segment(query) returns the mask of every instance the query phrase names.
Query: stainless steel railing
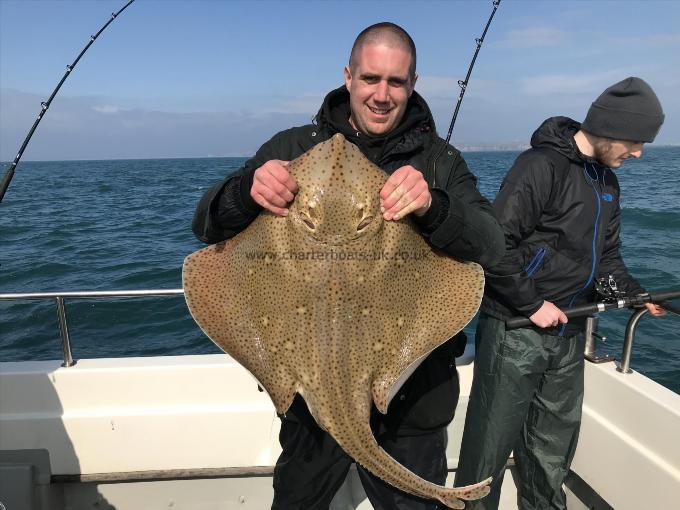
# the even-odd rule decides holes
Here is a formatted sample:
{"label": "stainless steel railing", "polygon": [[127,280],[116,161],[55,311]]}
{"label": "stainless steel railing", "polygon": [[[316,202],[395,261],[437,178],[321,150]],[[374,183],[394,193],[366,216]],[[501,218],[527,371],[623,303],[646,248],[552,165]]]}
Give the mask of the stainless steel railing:
{"label": "stainless steel railing", "polygon": [[585,359],[593,363],[602,363],[614,361],[614,357],[606,353],[599,353],[596,348],[596,340],[598,339],[603,342],[606,342],[606,337],[598,333],[599,318],[595,316],[588,316],[586,319],[584,334],[585,338],[585,349],[584,353]]}
{"label": "stainless steel railing", "polygon": [[[628,374],[633,372],[630,367],[630,363],[635,335],[640,319],[650,311],[645,307],[634,310],[629,319],[626,327],[622,351],[621,360],[616,369],[621,373]],[[616,359],[608,354],[597,354],[595,346],[597,338],[605,342],[606,338],[597,333],[598,317],[589,316],[586,320],[585,337],[586,344],[585,353],[585,358],[589,361],[595,363],[600,363],[614,361]],[[674,315],[680,315],[680,309],[669,302],[665,302],[663,306],[668,313]]]}
{"label": "stainless steel railing", "polygon": [[646,308],[641,308],[632,313],[626,327],[624,343],[621,362],[617,369],[619,372],[627,374],[633,372],[630,368],[630,361],[632,353],[633,342],[637,326],[641,317],[650,311]]}
{"label": "stainless steel railing", "polygon": [[[66,316],[65,303],[67,299],[133,298],[138,297],[176,296],[185,294],[183,289],[146,289],[142,290],[112,291],[91,291],[16,293],[0,293],[0,300],[54,300],[56,305],[63,355],[63,362],[62,366],[67,367],[74,365],[71,349]],[[621,362],[617,370],[623,373],[631,373],[630,364],[633,343],[637,326],[641,317],[648,311],[645,307],[634,311],[628,323],[626,329]],[[595,356],[595,337],[605,339],[596,333],[597,325],[597,318],[589,318],[586,328],[586,358],[594,362],[614,361],[611,356]],[[679,310],[667,303],[667,310],[674,314],[679,314]]]}
{"label": "stainless steel railing", "polygon": [[183,289],[148,289],[144,290],[112,291],[88,291],[19,293],[0,293],[0,300],[54,300],[56,305],[63,355],[63,362],[62,366],[69,367],[75,364],[72,355],[66,315],[65,303],[67,299],[90,299],[113,298],[126,298],[158,296],[175,296],[184,294]]}

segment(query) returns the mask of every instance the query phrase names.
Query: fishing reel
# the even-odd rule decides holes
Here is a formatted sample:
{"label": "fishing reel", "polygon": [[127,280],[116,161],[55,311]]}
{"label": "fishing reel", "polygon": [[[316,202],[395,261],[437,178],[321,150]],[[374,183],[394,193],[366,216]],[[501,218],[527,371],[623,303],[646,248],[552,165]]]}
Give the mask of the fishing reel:
{"label": "fishing reel", "polygon": [[597,278],[594,285],[595,291],[602,301],[606,303],[614,303],[625,297],[626,293],[620,290],[616,281],[613,276],[610,274],[605,277]]}

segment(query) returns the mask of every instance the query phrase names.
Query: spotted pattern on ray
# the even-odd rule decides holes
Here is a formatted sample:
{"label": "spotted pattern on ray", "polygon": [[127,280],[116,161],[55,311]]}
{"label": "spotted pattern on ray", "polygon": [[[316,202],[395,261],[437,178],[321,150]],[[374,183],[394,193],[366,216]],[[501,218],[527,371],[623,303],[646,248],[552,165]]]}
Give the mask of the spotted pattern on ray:
{"label": "spotted pattern on ray", "polygon": [[302,395],[319,425],[331,434],[351,457],[383,480],[411,494],[436,499],[452,508],[465,508],[461,499],[477,499],[488,493],[490,479],[468,487],[447,488],[427,482],[398,463],[378,446],[369,426],[371,402],[384,414],[397,388],[427,354],[463,328],[476,313],[483,293],[483,270],[476,264],[459,262],[430,248],[408,219],[385,222],[379,210],[379,192],[388,176],[339,134],[292,161],[287,168],[300,188],[286,218],[263,211],[248,228],[232,239],[203,249],[185,258],[183,280],[187,303],[192,315],[207,336],[250,371],[269,394],[279,414],[288,409],[296,392]]}

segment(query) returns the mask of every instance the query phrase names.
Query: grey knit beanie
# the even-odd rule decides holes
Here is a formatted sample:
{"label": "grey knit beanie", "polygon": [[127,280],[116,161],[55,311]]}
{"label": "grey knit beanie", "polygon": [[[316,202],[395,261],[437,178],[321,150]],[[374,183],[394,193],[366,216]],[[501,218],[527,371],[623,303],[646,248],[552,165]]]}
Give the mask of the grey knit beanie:
{"label": "grey knit beanie", "polygon": [[642,142],[652,142],[657,134],[664,120],[664,115],[660,102],[651,87],[642,79],[635,77],[629,77],[609,87],[593,102],[580,128],[594,135],[619,140]]}

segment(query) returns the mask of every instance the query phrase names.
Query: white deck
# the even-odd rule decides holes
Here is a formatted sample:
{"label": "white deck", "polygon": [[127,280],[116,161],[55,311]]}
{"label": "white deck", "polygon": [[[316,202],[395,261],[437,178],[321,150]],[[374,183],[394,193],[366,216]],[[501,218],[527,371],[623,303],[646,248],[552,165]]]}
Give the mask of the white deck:
{"label": "white deck", "polygon": [[[61,368],[59,361],[0,363],[0,450],[47,449],[52,478],[64,481],[63,475],[81,475],[83,479],[132,478],[135,482],[111,483],[61,483],[42,488],[33,496],[37,508],[92,508],[95,503],[102,509],[266,509],[272,498],[270,471],[280,451],[277,438],[280,423],[266,394],[259,392],[253,378],[226,355],[81,360],[72,368]],[[587,363],[583,427],[573,470],[615,509],[677,508],[680,497],[680,396],[638,374],[624,375],[616,371],[613,363],[594,365]],[[456,469],[466,404],[473,371],[469,354],[460,364],[461,396],[455,419],[449,430],[448,460],[450,469]],[[333,509],[370,508],[356,479],[352,474],[334,502]],[[506,476],[502,509],[515,509],[512,476]],[[570,508],[585,508],[572,495]],[[251,474],[236,476],[239,467]]]}

